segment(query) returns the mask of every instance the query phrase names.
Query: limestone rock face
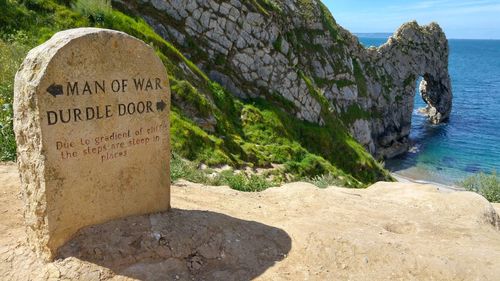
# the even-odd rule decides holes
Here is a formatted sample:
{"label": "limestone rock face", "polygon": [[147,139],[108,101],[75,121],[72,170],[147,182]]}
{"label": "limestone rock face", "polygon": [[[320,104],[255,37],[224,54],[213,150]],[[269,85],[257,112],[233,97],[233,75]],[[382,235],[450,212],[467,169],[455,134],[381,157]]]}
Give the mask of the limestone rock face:
{"label": "limestone rock face", "polygon": [[[444,33],[438,25],[434,23],[427,26],[419,26],[415,21],[401,26],[386,44],[378,48],[371,48],[367,50],[360,50],[359,57],[364,68],[367,84],[367,93],[371,97],[370,101],[362,102],[362,106],[366,108],[371,102],[375,110],[381,113],[381,118],[371,118],[372,135],[377,145],[375,154],[379,156],[392,157],[408,150],[408,137],[411,127],[411,119],[414,106],[415,86],[419,77],[422,79],[419,86],[420,95],[427,104],[426,108],[419,110],[428,116],[429,122],[436,124],[447,121],[450,116],[452,105],[452,95],[451,82],[448,71],[448,56],[449,52],[448,43]],[[384,101],[374,103],[382,97],[376,95],[382,95]],[[366,75],[369,71],[373,71],[372,75]]]}
{"label": "limestone rock face", "polygon": [[141,41],[121,32],[91,28],[83,28],[64,31],[56,34],[49,41],[30,51],[16,76],[14,102],[14,126],[18,148],[18,163],[25,203],[24,215],[28,231],[28,241],[38,254],[47,260],[52,259],[57,249],[83,227],[126,216],[168,210],[170,205],[169,152],[169,108],[170,96],[168,80],[165,68],[153,49]]}
{"label": "limestone rock face", "polygon": [[365,48],[359,44],[358,39],[337,24],[326,7],[319,1],[277,0],[262,1],[216,0],[114,0],[114,6],[140,16],[168,41],[172,42],[202,69],[236,96],[245,99],[278,95],[294,104],[296,118],[323,125],[326,115],[339,117],[355,137],[376,157],[392,157],[407,150],[416,86],[419,77],[423,77],[421,88],[422,97],[429,106],[424,110],[433,124],[448,120],[451,109],[451,86],[448,70],[448,44],[444,33],[437,24],[422,27],[414,22],[403,25],[381,48]]}

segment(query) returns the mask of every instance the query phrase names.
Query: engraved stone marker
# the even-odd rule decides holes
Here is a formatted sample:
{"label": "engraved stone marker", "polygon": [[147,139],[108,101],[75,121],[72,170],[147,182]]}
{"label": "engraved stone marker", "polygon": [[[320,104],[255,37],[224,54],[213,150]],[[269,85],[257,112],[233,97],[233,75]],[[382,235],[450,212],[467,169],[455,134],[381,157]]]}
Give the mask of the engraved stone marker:
{"label": "engraved stone marker", "polygon": [[18,162],[26,208],[25,213],[29,243],[41,257],[49,260],[53,258],[58,248],[70,239],[80,228],[117,218],[167,210],[170,208],[169,139],[169,122],[170,92],[166,70],[152,48],[143,42],[124,33],[110,30],[91,28],[82,28],[59,32],[42,45],[30,51],[16,76],[14,104],[14,125],[18,147]]}

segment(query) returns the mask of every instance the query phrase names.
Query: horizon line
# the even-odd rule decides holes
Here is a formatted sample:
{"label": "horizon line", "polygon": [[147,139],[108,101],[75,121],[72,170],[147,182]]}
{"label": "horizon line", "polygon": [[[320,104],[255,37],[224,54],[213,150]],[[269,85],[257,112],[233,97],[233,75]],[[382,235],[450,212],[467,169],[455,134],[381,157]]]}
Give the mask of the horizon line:
{"label": "horizon line", "polygon": [[[499,41],[500,39],[500,38],[467,38],[451,37],[447,37],[447,39],[460,40],[484,40]],[[388,35],[392,35],[396,32],[350,32],[355,35],[360,34],[381,34]],[[374,38],[376,38],[375,36]]]}

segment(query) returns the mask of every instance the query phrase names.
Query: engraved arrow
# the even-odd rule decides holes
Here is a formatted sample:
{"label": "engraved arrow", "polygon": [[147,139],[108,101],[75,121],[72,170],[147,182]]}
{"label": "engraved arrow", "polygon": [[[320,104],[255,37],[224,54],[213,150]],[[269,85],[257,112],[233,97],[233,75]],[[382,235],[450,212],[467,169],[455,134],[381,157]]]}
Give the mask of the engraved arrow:
{"label": "engraved arrow", "polygon": [[53,96],[54,97],[61,95],[63,95],[63,86],[54,83],[47,88],[47,92]]}
{"label": "engraved arrow", "polygon": [[166,107],[167,104],[162,100],[159,100],[161,101],[156,103],[156,107],[157,111],[163,111]]}

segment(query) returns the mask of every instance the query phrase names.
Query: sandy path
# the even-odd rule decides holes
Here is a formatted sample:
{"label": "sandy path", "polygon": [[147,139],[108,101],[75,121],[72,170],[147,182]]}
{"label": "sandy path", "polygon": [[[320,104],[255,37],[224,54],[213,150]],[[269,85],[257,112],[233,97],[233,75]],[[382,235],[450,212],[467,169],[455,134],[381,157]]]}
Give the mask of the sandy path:
{"label": "sandy path", "polygon": [[500,280],[500,237],[499,218],[493,207],[483,197],[467,192],[439,192],[436,187],[411,183],[379,183],[366,190],[357,190],[336,188],[320,189],[304,183],[297,183],[259,193],[243,193],[220,187],[207,187],[182,181],[172,188],[172,212],[124,219],[83,230],[61,250],[60,260],[50,264],[40,264],[25,246],[21,215],[22,205],[18,195],[19,186],[15,166],[0,166],[0,276],[7,280],[117,280],[132,278],[144,280],[389,280]]}

